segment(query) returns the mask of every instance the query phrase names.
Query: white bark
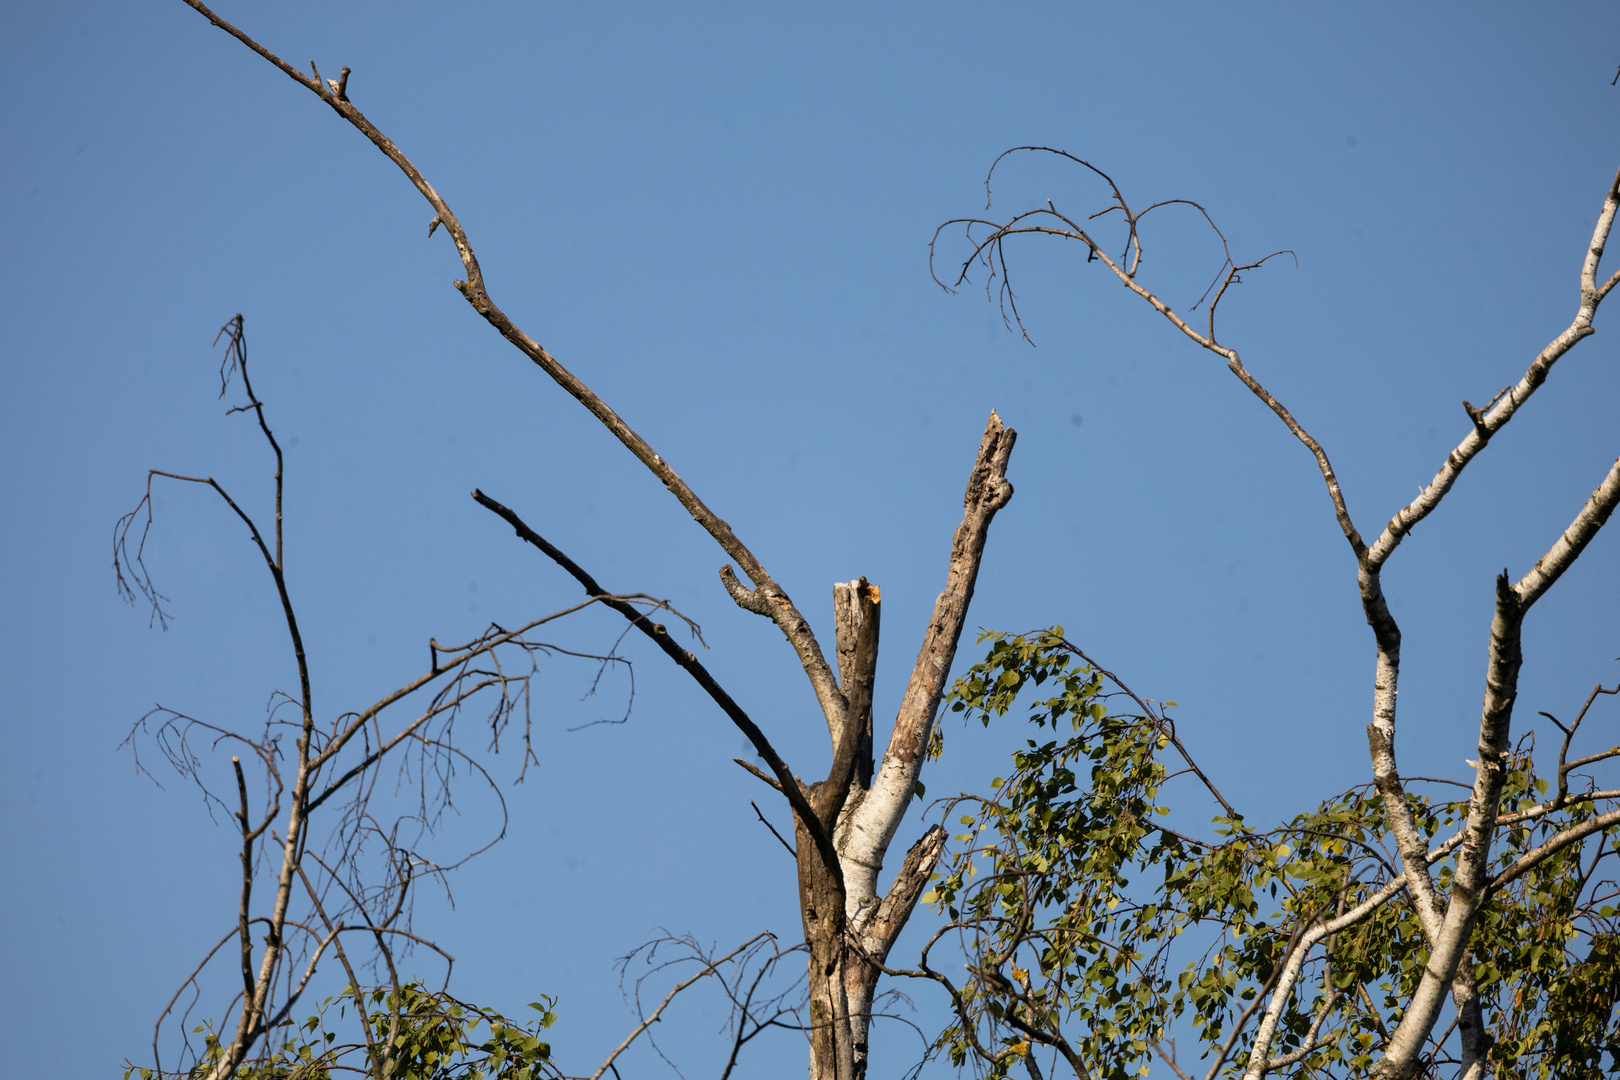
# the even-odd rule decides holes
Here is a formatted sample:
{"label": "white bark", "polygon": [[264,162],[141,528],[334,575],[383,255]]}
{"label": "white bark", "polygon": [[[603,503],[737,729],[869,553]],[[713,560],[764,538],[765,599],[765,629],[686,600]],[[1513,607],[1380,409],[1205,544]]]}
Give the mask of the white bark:
{"label": "white bark", "polygon": [[1505,574],[1498,580],[1497,610],[1492,625],[1487,687],[1481,722],[1475,785],[1442,927],[1434,939],[1424,974],[1375,1072],[1382,1078],[1410,1077],[1466,951],[1476,916],[1489,895],[1490,856],[1510,739],[1512,714],[1522,656],[1520,643],[1523,621],[1529,609],[1559,578],[1601,528],[1620,501],[1620,462],[1618,458],[1571,523],[1547,552],[1519,582],[1510,584]]}
{"label": "white bark", "polygon": [[905,693],[887,749],[866,797],[854,808],[836,840],[845,869],[849,913],[852,919],[876,898],[876,881],[885,856],[916,787],[975,584],[989,525],[996,512],[1010,500],[1013,490],[1004,473],[1017,434],[991,412],[964,497],[965,515],[954,535],[945,590],[939,595]]}

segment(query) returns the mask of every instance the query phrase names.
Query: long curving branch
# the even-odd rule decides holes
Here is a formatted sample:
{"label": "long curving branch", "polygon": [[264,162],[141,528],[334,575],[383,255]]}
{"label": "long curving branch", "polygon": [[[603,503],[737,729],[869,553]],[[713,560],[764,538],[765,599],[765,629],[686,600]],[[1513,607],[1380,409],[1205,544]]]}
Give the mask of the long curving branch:
{"label": "long curving branch", "polygon": [[346,91],[350,69],[343,68],[340,80],[323,80],[313,62],[311,75],[303,74],[197,0],[183,1],[319,98],[364,135],[409,179],[435,212],[429,227],[430,236],[442,226],[454,243],[467,277],[453,284],[483,318],[602,423],[665,486],[754,583],[751,590],[727,579],[727,588],[742,606],[772,619],[796,651],[835,739],[844,727],[845,699],[808,623],[758,559],[734,533],[728,523],[712,511],[661,456],[602,399],[508,317],[491,299],[471,243],[453,210],[409,158],[351,102]]}
{"label": "long curving branch", "polygon": [[774,773],[778,786],[813,839],[828,871],[842,885],[840,862],[823,816],[811,803],[801,785],[760,728],[717,682],[696,657],[673,641],[663,625],[654,623],[642,611],[606,593],[590,574],[525,523],[516,513],[478,489],[472,495],[477,502],[507,522],[519,537],[544,553],[578,581],[592,598],[617,611],[652,641],[694,679],[747,738]]}

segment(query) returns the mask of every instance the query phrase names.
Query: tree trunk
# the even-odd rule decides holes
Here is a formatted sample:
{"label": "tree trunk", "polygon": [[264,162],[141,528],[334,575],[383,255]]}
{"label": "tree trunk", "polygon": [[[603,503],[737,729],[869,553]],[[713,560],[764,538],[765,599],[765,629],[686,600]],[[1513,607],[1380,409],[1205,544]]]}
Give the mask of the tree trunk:
{"label": "tree trunk", "polygon": [[1017,434],[991,412],[965,490],[963,519],[953,536],[945,587],[936,602],[879,770],[874,763],[871,708],[880,626],[880,590],[863,579],[834,585],[838,673],[845,706],[842,726],[829,716],[835,763],[852,750],[854,759],[841,791],[832,780],[808,787],[808,800],[832,830],[839,863],[836,873],[825,866],[802,822],[796,822],[801,915],[809,951],[811,1080],[862,1080],[866,1073],[871,1006],[884,961],[914,909],[942,851],[945,832],[936,825],[915,843],[885,895],[877,892],[877,880],[888,848],[913,796],[974,589],[991,520],[1014,493],[1004,474]]}
{"label": "tree trunk", "polygon": [[[797,821],[795,830],[801,917],[808,953],[810,1080],[852,1080],[855,1074],[853,1044],[844,976],[845,950],[845,896],[843,882],[827,871],[812,837],[802,821]],[[817,792],[812,787],[811,802],[816,803]]]}

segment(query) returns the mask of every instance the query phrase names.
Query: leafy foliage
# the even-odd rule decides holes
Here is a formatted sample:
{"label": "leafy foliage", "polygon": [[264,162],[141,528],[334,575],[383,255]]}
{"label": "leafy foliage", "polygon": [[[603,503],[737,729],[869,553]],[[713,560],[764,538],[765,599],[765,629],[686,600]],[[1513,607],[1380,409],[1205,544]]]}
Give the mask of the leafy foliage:
{"label": "leafy foliage", "polygon": [[[398,988],[345,989],[336,999],[325,1000],[317,1013],[286,1033],[286,1037],[234,1073],[240,1080],[330,1080],[334,1074],[358,1074],[386,1080],[537,1080],[558,1075],[551,1063],[551,1047],[538,1034],[555,1023],[554,1003],[549,997],[528,1006],[541,1014],[526,1025],[411,982]],[[165,1074],[149,1067],[126,1066],[123,1080],[157,1080],[164,1075],[202,1077],[220,1060],[223,1052],[217,1033],[206,1022],[195,1030],[204,1036],[205,1051],[197,1065],[180,1074]],[[343,1042],[335,1031],[352,1011],[364,1013],[365,1028]]]}
{"label": "leafy foliage", "polygon": [[[1428,942],[1405,889],[1386,887],[1401,876],[1377,790],[1352,789],[1268,832],[1252,830],[1186,753],[1165,704],[1139,698],[1054,629],[1028,635],[984,634],[989,653],[954,686],[950,708],[987,725],[1024,701],[1033,732],[989,797],[961,796],[948,809],[964,829],[927,899],[951,920],[925,951],[920,973],[948,987],[957,1018],[938,1041],[953,1061],[997,1078],[1044,1046],[1080,1076],[1117,1079],[1142,1073],[1157,1054],[1186,1076],[1167,1037],[1172,1030],[1195,1034],[1210,1078],[1247,1070],[1253,1029],[1292,953],[1304,943],[1299,975],[1279,1009],[1265,1068],[1297,1067],[1312,1076],[1362,1075],[1376,1059],[1422,974]],[[1557,795],[1535,774],[1528,735],[1510,761],[1497,832],[1499,878],[1473,933],[1473,963],[1499,1077],[1593,1078],[1620,1074],[1620,1035],[1613,1009],[1620,992],[1620,942],[1615,925],[1612,826],[1552,851],[1547,841],[1593,816],[1616,793],[1568,793],[1563,754]],[[1437,888],[1449,888],[1452,849],[1435,839],[1454,832],[1470,810],[1466,797],[1450,801],[1408,796],[1414,815],[1430,839]],[[968,960],[961,986],[929,964],[929,951],[953,931]],[[1454,1029],[1446,1029],[1426,1048],[1429,1072],[1454,1059]],[[1305,933],[1379,895],[1364,917],[1328,935]],[[1167,784],[1181,776],[1204,781],[1203,799],[1177,788],[1183,810],[1173,816]],[[1202,803],[1217,805],[1208,829],[1189,829],[1178,820]],[[1516,877],[1508,869],[1531,851],[1545,856]]]}

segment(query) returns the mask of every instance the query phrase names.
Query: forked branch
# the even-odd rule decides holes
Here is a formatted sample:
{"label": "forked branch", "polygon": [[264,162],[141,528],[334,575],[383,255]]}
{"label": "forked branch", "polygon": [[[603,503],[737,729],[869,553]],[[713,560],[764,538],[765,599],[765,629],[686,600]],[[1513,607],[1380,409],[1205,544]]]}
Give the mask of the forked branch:
{"label": "forked branch", "polygon": [[[1193,342],[1223,358],[1231,372],[1282,421],[1291,433],[1311,452],[1323,477],[1340,527],[1360,560],[1365,548],[1351,518],[1336,474],[1324,448],[1264,385],[1246,369],[1237,351],[1219,343],[1215,334],[1215,312],[1228,287],[1241,281],[1241,273],[1258,268],[1274,257],[1292,252],[1276,252],[1246,264],[1235,264],[1224,236],[1204,207],[1188,200],[1167,200],[1152,204],[1141,212],[1133,212],[1113,179],[1088,162],[1067,153],[1044,147],[1019,147],[1000,156],[990,171],[1008,154],[1020,151],[1046,152],[1080,165],[1105,181],[1112,195],[1109,205],[1089,219],[1120,213],[1128,234],[1122,255],[1116,260],[1083,225],[1057,210],[1051,202],[1002,222],[979,218],[957,218],[939,225],[930,244],[931,264],[940,235],[949,227],[962,225],[971,248],[953,284],[934,279],[947,289],[964,281],[975,263],[985,266],[991,275],[986,287],[999,278],[1002,296],[1022,329],[1008,276],[1004,242],[1021,235],[1045,235],[1076,241],[1088,248],[1088,261],[1101,261],[1124,286],[1143,299]],[[1196,209],[1219,239],[1225,255],[1214,300],[1209,304],[1207,333],[1197,329],[1137,277],[1141,258],[1140,222],[1151,210],[1170,205],[1187,205]],[[986,189],[988,198],[991,178],[987,174]]]}

